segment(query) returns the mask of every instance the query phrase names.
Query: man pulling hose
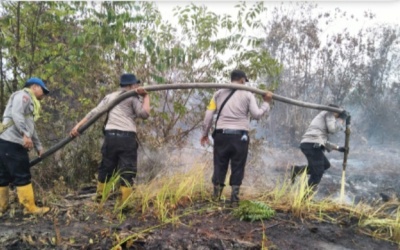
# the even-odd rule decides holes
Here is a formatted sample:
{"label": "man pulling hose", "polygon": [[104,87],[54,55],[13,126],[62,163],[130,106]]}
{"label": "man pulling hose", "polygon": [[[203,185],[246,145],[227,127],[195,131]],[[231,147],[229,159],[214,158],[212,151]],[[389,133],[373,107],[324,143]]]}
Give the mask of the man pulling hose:
{"label": "man pulling hose", "polygon": [[[120,187],[121,196],[120,205],[124,203],[129,197],[133,190],[128,185],[132,185],[136,176],[137,168],[137,154],[138,144],[136,136],[136,127],[135,118],[148,119],[150,112],[150,98],[146,91],[139,86],[140,82],[134,74],[123,74],[120,79],[120,90],[114,92],[108,95],[92,110],[71,130],[70,135],[74,137],[79,135],[78,129],[92,117],[99,112],[106,105],[125,92],[136,89],[136,95],[122,101],[112,108],[108,113],[104,129],[105,139],[101,150],[102,156],[102,160],[98,169],[98,180],[95,200],[101,198],[106,182],[109,181],[113,174],[118,170],[123,180]],[[142,95],[143,101],[142,103],[137,94]]]}
{"label": "man pulling hose", "polygon": [[[229,163],[231,167],[231,174],[229,184],[232,188],[231,197],[231,202],[235,204],[239,202],[239,193],[244,175],[245,167],[248,153],[249,141],[250,139],[248,135],[249,125],[249,113],[254,119],[259,119],[270,110],[270,104],[272,101],[272,93],[268,91],[263,95],[264,103],[259,108],[253,94],[247,91],[241,90],[235,90],[223,89],[217,91],[214,95],[207,109],[204,120],[202,137],[200,141],[202,146],[209,142],[208,134],[212,124],[212,120],[214,113],[218,112],[214,136],[214,170],[212,180],[214,186],[213,197],[214,200],[219,200],[223,189]],[[245,72],[238,70],[231,71],[231,82],[244,85],[248,80]]]}

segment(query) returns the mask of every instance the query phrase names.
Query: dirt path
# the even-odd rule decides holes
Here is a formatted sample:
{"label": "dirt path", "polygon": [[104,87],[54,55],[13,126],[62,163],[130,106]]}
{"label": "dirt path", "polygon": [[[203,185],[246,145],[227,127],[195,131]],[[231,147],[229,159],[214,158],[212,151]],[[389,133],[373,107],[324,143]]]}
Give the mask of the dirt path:
{"label": "dirt path", "polygon": [[[340,226],[316,221],[302,221],[292,218],[290,214],[279,213],[271,220],[260,222],[247,222],[238,220],[232,216],[231,209],[223,204],[219,208],[211,205],[207,202],[195,203],[189,207],[178,209],[176,215],[188,214],[164,225],[152,215],[143,216],[139,211],[132,211],[122,214],[112,212],[114,201],[108,201],[100,212],[98,206],[88,198],[80,199],[70,197],[53,206],[52,212],[44,217],[24,216],[21,209],[15,203],[0,219],[0,243],[1,249],[111,249],[119,241],[129,236],[137,235],[136,241],[123,245],[123,249],[260,249],[265,245],[269,249],[327,249],[331,250],[356,249],[398,249],[397,245],[384,241],[376,240],[360,232],[357,228],[356,222]],[[154,226],[154,230],[146,230]]]}

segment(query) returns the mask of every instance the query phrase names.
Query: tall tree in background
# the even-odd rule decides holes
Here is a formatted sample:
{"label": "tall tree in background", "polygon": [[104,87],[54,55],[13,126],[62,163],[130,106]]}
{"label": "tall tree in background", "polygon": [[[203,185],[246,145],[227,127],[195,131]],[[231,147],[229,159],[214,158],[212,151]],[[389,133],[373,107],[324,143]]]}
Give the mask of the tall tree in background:
{"label": "tall tree in background", "polygon": [[[269,11],[262,2],[250,4],[243,2],[236,6],[237,13],[231,15],[218,15],[203,6],[191,4],[174,9],[174,13],[178,26],[164,20],[153,2],[19,2],[3,1],[0,5],[0,56],[1,60],[0,83],[0,108],[4,109],[5,102],[10,94],[23,86],[23,81],[32,75],[43,78],[53,91],[43,107],[45,111],[38,129],[48,147],[66,136],[72,125],[99,102],[107,92],[117,88],[119,75],[124,72],[134,72],[146,84],[164,84],[194,82],[226,82],[232,68],[240,68],[247,71],[254,87],[274,89],[278,94],[301,100],[325,104],[332,102],[348,106],[353,111],[359,135],[394,130],[400,119],[386,111],[390,107],[396,107],[399,103],[398,91],[399,87],[399,26],[384,25],[361,30],[357,33],[346,30],[327,33],[324,28],[338,19],[352,21],[353,17],[338,9],[331,12],[318,13],[315,4],[284,4]],[[153,106],[151,118],[139,125],[147,127],[140,132],[149,147],[159,147],[169,143],[180,146],[185,144],[190,133],[199,127],[205,106],[211,96],[212,91],[183,90],[151,93]],[[74,180],[85,171],[90,179],[97,165],[101,133],[100,122],[87,132],[90,136],[75,141],[64,149],[59,151],[48,164],[57,166],[69,172],[64,175]],[[305,128],[317,111],[276,103],[268,123],[258,123],[268,128],[259,131],[278,145],[297,145]],[[373,14],[366,12],[366,18],[373,18]]]}
{"label": "tall tree in background", "polygon": [[[1,26],[4,39],[1,43],[4,81],[5,99],[15,90],[22,87],[24,80],[31,76],[38,76],[45,80],[53,92],[43,105],[45,111],[38,129],[43,136],[45,145],[50,146],[66,135],[74,122],[79,119],[99,102],[106,92],[117,88],[119,75],[124,72],[134,72],[147,84],[166,84],[180,82],[200,82],[221,81],[235,65],[228,65],[224,59],[238,47],[245,34],[242,27],[229,16],[218,16],[203,6],[189,5],[175,10],[175,16],[179,22],[178,28],[164,21],[153,2],[14,2],[2,1],[1,6]],[[176,144],[182,144],[189,133],[198,127],[206,103],[211,95],[208,91],[186,90],[184,91],[168,91],[151,94],[153,103],[152,118],[144,124],[146,128],[142,135],[151,146],[159,146],[169,142]],[[66,170],[71,180],[80,175],[91,178],[99,157],[98,143],[101,135],[98,123],[93,130],[89,130],[85,140],[78,140],[56,153],[53,164]],[[249,68],[256,57],[261,57],[254,53],[241,63]],[[265,52],[261,59],[272,66],[277,63]],[[265,68],[269,65],[254,65],[259,68]],[[79,165],[84,165],[84,168],[77,171]],[[252,12],[260,11],[257,6]],[[89,172],[82,174],[83,169]],[[219,35],[225,31],[225,36]]]}
{"label": "tall tree in background", "polygon": [[366,134],[370,135],[374,143],[383,143],[392,142],[399,139],[398,134],[396,129],[400,124],[398,117],[393,113],[398,105],[400,99],[399,94],[399,85],[400,79],[398,71],[400,67],[400,61],[398,55],[400,48],[400,27],[387,25],[379,26],[368,28],[362,38],[360,46],[363,46],[365,53],[363,53],[363,62],[360,66],[360,74],[359,81],[356,82],[351,101],[353,105],[360,105],[364,114],[360,118],[364,124],[363,128]]}
{"label": "tall tree in background", "polygon": [[[324,104],[334,103],[342,105],[354,112],[355,117],[354,121],[360,133],[372,134],[369,128],[380,128],[376,131],[380,136],[390,123],[396,124],[395,117],[390,117],[390,113],[382,107],[394,105],[397,101],[395,94],[396,84],[399,80],[399,75],[394,69],[399,67],[399,60],[395,55],[399,48],[398,26],[392,27],[378,26],[357,32],[351,31],[346,27],[341,31],[327,32],[326,25],[339,21],[356,22],[355,17],[344,12],[337,8],[331,12],[318,13],[315,5],[301,3],[292,5],[284,4],[265,13],[266,17],[264,45],[277,60],[283,65],[284,69],[280,77],[280,83],[277,93],[300,100]],[[304,109],[283,104],[277,103],[275,107],[266,131],[278,145],[290,144],[297,145],[304,130],[317,111]],[[374,18],[373,13],[365,12],[365,18],[369,19]],[[358,117],[358,110],[362,110],[363,115]],[[380,118],[371,114],[379,114]]]}

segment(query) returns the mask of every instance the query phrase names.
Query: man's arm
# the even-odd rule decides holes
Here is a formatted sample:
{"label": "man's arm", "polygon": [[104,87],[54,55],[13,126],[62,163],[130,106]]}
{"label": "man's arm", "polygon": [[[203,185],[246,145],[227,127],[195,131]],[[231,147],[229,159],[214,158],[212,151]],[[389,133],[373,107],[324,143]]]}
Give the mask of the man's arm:
{"label": "man's arm", "polygon": [[202,136],[208,136],[210,128],[212,127],[213,118],[215,111],[216,110],[208,110],[205,112],[205,116],[203,121],[202,132]]}
{"label": "man's arm", "polygon": [[136,89],[137,93],[143,97],[143,102],[141,103],[138,98],[134,98],[134,104],[133,102],[135,113],[139,118],[146,119],[149,117],[150,113],[150,98],[148,94],[143,88],[140,87]]}
{"label": "man's arm", "polygon": [[335,150],[343,153],[347,150],[346,149],[345,147],[341,147],[328,141],[325,143],[325,147],[328,151],[329,153],[331,150]]}
{"label": "man's arm", "polygon": [[98,113],[103,106],[107,104],[108,96],[106,96],[100,103],[85,116],[82,120],[78,122],[70,132],[70,136],[73,137],[78,136],[79,134],[78,129],[85,123],[93,116]]}
{"label": "man's arm", "polygon": [[37,134],[37,133],[35,129],[32,136],[32,140],[35,148],[40,157],[43,152],[43,148],[40,140]]}
{"label": "man's arm", "polygon": [[74,126],[74,127],[70,132],[70,136],[73,137],[78,136],[79,134],[78,130],[82,125],[88,121],[87,115],[86,117],[85,117]]}
{"label": "man's arm", "polygon": [[259,109],[255,98],[253,94],[250,94],[250,98],[249,109],[251,117],[255,119],[259,119],[263,116],[265,112],[269,112],[270,108],[270,104],[272,101],[272,93],[268,91],[264,94],[263,99],[264,101]]}
{"label": "man's arm", "polygon": [[25,122],[24,110],[30,105],[31,101],[29,95],[22,92],[20,92],[20,93],[14,96],[12,103],[12,111],[11,116],[15,126],[20,133],[21,135],[25,135],[26,137],[31,138],[32,134],[29,132]]}
{"label": "man's arm", "polygon": [[215,95],[214,95],[209,104],[207,108],[203,122],[202,131],[202,136],[200,142],[202,146],[203,146],[210,141],[208,139],[208,134],[211,127],[212,126],[213,116],[216,110],[216,108]]}
{"label": "man's arm", "polygon": [[31,139],[32,135],[28,130],[25,119],[25,110],[31,103],[31,99],[29,95],[23,92],[19,92],[21,93],[16,94],[13,99],[12,102],[12,110],[11,117],[17,129],[23,137],[23,147],[29,150],[33,147],[33,143]]}
{"label": "man's arm", "polygon": [[328,112],[325,116],[325,120],[328,132],[328,133],[333,134],[337,132],[342,129],[343,120],[339,118],[335,118],[334,114],[330,112]]}

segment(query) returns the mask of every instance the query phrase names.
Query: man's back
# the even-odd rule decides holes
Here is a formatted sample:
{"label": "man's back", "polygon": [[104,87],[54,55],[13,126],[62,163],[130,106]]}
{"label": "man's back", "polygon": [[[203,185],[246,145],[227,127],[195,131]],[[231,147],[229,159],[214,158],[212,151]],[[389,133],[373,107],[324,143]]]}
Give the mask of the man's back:
{"label": "man's back", "polygon": [[[122,101],[112,109],[109,113],[108,121],[106,125],[106,130],[114,130],[129,131],[136,132],[136,124],[134,120],[137,117],[144,118],[148,118],[148,113],[142,110],[142,104],[137,96],[133,96]],[[122,93],[119,91],[113,93],[109,95],[110,100],[116,99],[115,98]]]}
{"label": "man's back", "polygon": [[[222,110],[217,124],[217,129],[224,129],[249,130],[249,119],[248,114],[250,113],[254,119],[259,119],[265,112],[269,110],[269,106],[267,103],[263,103],[259,109],[254,96],[254,95],[247,91],[241,90],[236,90],[234,94],[230,98],[225,105]],[[231,92],[232,90],[227,89],[223,89],[216,92],[214,97],[218,111],[219,110],[223,102]]]}
{"label": "man's back", "polygon": [[[136,132],[136,124],[134,119],[138,117],[144,119],[148,118],[149,114],[142,108],[142,103],[137,96],[133,96],[125,99],[119,103],[109,111],[107,123],[105,129],[108,130],[118,130],[123,131]],[[92,110],[86,117],[89,118],[95,114],[95,113],[99,112],[101,108],[109,103],[123,93],[123,91],[119,90],[107,95],[100,103],[97,107]]]}
{"label": "man's back", "polygon": [[336,124],[336,119],[333,113],[328,111],[322,111],[313,119],[302,138],[303,138],[301,142],[302,143],[318,143],[324,145],[325,145],[328,139],[328,135],[337,132],[337,131],[340,127]]}
{"label": "man's back", "polygon": [[[5,125],[11,122],[13,125],[9,127],[0,135],[0,139],[21,144],[23,144],[23,135],[20,130],[19,132],[18,125],[22,131],[30,137],[34,132],[33,104],[29,93],[24,90],[20,90],[14,93],[13,93],[8,102],[4,113],[3,120],[3,124]],[[17,123],[17,127],[15,124]]]}

